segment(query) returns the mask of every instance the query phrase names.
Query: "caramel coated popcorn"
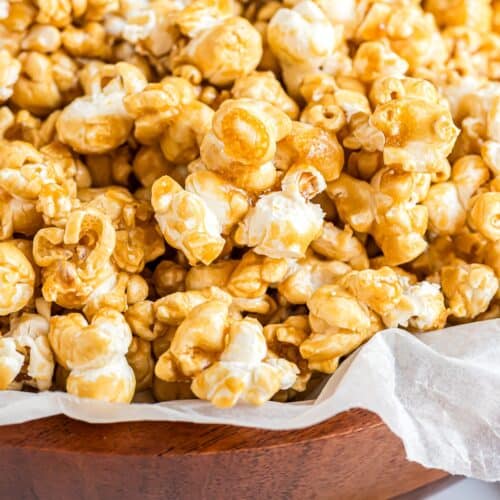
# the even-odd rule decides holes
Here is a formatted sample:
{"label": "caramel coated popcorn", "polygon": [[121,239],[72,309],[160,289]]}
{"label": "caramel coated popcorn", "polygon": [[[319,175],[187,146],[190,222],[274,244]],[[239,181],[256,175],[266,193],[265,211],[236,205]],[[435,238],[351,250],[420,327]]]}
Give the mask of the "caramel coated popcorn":
{"label": "caramel coated popcorn", "polygon": [[413,333],[437,330],[448,325],[500,317],[500,2],[488,0],[57,0],[0,1],[0,386],[0,390],[65,390],[73,395],[115,402],[201,398],[220,408],[303,398],[350,353],[384,328],[403,328]]}

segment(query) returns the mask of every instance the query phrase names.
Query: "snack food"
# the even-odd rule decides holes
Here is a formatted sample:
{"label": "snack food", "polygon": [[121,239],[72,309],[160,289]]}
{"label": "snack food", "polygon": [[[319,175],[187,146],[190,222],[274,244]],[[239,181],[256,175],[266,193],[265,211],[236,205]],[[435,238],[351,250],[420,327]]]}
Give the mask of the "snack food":
{"label": "snack food", "polygon": [[416,333],[497,315],[500,308],[500,108],[498,6],[487,1],[352,0],[342,9],[328,1],[191,0],[52,2],[13,0],[0,8],[0,336],[0,389],[65,389],[73,395],[129,403],[137,392],[150,391],[157,400],[198,397],[220,407],[305,397],[311,380],[335,371],[342,359],[383,328],[400,327]]}

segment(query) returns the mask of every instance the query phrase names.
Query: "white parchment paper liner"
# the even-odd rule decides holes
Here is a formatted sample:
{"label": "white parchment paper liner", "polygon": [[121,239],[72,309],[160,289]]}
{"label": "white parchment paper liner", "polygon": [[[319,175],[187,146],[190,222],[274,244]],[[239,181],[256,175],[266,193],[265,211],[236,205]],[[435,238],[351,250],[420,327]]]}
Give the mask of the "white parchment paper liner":
{"label": "white parchment paper liner", "polygon": [[398,329],[390,329],[379,333],[345,361],[324,387],[316,400],[296,403],[269,402],[259,408],[239,406],[230,410],[218,410],[205,401],[177,401],[152,404],[121,405],[81,399],[64,393],[48,392],[37,394],[9,391],[0,392],[0,424],[11,424],[62,413],[70,417],[93,423],[103,423],[140,420],[161,420],[227,424],[279,430],[288,430],[311,426],[350,408],[363,408],[376,412],[402,441],[409,459],[427,466],[490,481],[500,480],[500,319],[455,327],[415,336]]}

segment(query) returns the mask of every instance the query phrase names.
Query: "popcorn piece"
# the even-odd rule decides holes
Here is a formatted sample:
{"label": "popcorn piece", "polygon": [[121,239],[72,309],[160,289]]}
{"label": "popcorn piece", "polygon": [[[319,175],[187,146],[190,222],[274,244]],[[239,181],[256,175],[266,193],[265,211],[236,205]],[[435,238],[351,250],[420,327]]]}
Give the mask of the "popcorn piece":
{"label": "popcorn piece", "polygon": [[230,233],[234,227],[245,215],[249,209],[249,201],[247,193],[228,182],[214,172],[201,170],[191,174],[186,178],[185,185],[186,190],[199,196],[207,205],[212,212],[216,214],[218,220],[222,228],[222,234],[226,235]]}
{"label": "popcorn piece", "polygon": [[132,339],[129,327],[121,314],[111,309],[102,309],[94,317],[90,325],[81,314],[71,313],[64,316],[53,316],[50,321],[49,341],[59,363],[70,371],[67,381],[66,388],[69,393],[79,396],[113,402],[130,402],[134,394],[135,384],[134,372],[127,362],[125,357]]}
{"label": "popcorn piece", "polygon": [[116,241],[116,233],[109,217],[94,209],[73,211],[70,215],[65,229],[53,227],[41,229],[35,236],[33,251],[35,262],[42,268],[43,280],[42,293],[47,301],[53,301],[69,309],[78,309],[83,307],[96,290],[101,294],[109,292],[116,285],[117,273],[110,260],[114,250]]}
{"label": "popcorn piece", "polygon": [[141,202],[135,198],[124,188],[113,187],[105,190],[81,190],[79,194],[81,201],[85,202],[85,209],[90,208],[98,210],[111,217],[116,233],[116,241],[113,253],[113,261],[120,269],[130,273],[141,272],[146,264],[154,260],[163,254],[165,250],[163,238],[153,218],[153,211],[149,203]]}
{"label": "popcorn piece", "polygon": [[247,74],[256,69],[262,55],[262,42],[259,32],[244,18],[236,16],[226,19],[196,34],[185,47],[182,53],[182,59],[198,68],[202,74],[204,79],[215,85],[224,86],[230,84],[240,77]]}
{"label": "popcorn piece", "polygon": [[[245,260],[245,254],[240,261],[236,260],[222,260],[208,266],[198,265],[189,269],[185,275],[185,286],[187,290],[198,290],[215,286],[215,287],[224,288],[228,283],[228,282],[236,268]],[[237,296],[238,294],[234,289],[230,289],[232,294]],[[241,283],[247,283],[244,278]],[[263,257],[257,256],[258,259]],[[260,296],[263,294],[258,294],[256,295]]]}
{"label": "popcorn piece", "polygon": [[228,303],[217,300],[213,300],[203,303],[192,309],[177,329],[169,349],[159,357],[155,370],[155,375],[164,381],[181,381],[197,375],[216,360],[224,348],[224,341],[228,323],[228,316],[229,308]]}
{"label": "popcorn piece", "polygon": [[216,301],[231,304],[232,300],[231,296],[226,292],[216,287],[210,287],[210,288],[194,291],[180,292],[176,292],[159,299],[154,305],[155,317],[160,321],[168,325],[180,325],[195,307],[210,301]]}
{"label": "popcorn piece", "polygon": [[414,172],[427,172],[431,173],[439,169],[441,164],[446,161],[446,157],[450,154],[459,132],[453,123],[449,110],[441,103],[421,98],[405,96],[377,106],[371,119],[372,125],[385,135],[385,143],[383,151],[385,165],[400,165],[404,170]]}
{"label": "popcorn piece", "polygon": [[471,197],[480,186],[489,180],[489,172],[487,167],[479,156],[470,155],[461,158],[453,165],[452,182],[437,183],[431,186],[424,202],[428,209],[429,215],[429,227],[435,234],[451,235],[459,233],[464,227],[467,216],[467,208]]}
{"label": "popcorn piece", "polygon": [[47,115],[62,105],[62,94],[63,88],[59,81],[58,74],[58,61],[54,55],[50,56],[33,51],[20,54],[18,60],[21,64],[21,73],[14,86],[11,99],[20,109],[26,109],[36,115]]}
{"label": "popcorn piece", "polygon": [[17,349],[16,341],[12,338],[2,336],[0,339],[0,390],[8,390],[11,386],[23,367],[24,361],[24,357]]}
{"label": "popcorn piece", "polygon": [[359,301],[364,303],[379,315],[387,327],[395,327],[399,326],[408,327],[421,331],[437,329],[445,326],[447,315],[443,296],[438,285],[424,281],[417,283],[412,283],[412,279],[393,268],[383,267],[377,270],[354,271],[343,278],[340,283],[356,297]]}
{"label": "popcorn piece", "polygon": [[323,221],[323,212],[319,206],[307,200],[324,190],[325,186],[324,180],[320,173],[313,167],[299,168],[289,172],[282,180],[282,191],[275,192],[261,196],[255,205],[240,224],[234,236],[235,242],[241,245],[249,245],[256,253],[275,258],[299,258],[303,257],[310,243],[320,235]]}
{"label": "popcorn piece", "polygon": [[280,358],[284,358],[298,367],[299,371],[295,382],[291,388],[295,391],[301,392],[307,389],[307,385],[312,375],[312,371],[309,369],[307,361],[301,355],[299,349],[300,344],[310,335],[310,327],[307,315],[294,315],[287,318],[283,323],[269,324],[264,327],[263,331],[270,353],[276,355]]}
{"label": "popcorn piece", "polygon": [[276,162],[281,170],[286,171],[292,168],[302,168],[313,167],[319,171],[327,182],[333,181],[339,177],[344,161],[344,153],[335,136],[327,133],[320,129],[320,128],[298,122],[293,122],[291,132],[278,143]]}
{"label": "popcorn piece", "polygon": [[50,25],[36,24],[29,29],[29,31],[23,40],[21,46],[23,50],[34,51],[44,53],[49,53],[54,52],[60,48],[61,44],[61,36],[60,31],[55,27]]}
{"label": "popcorn piece", "polygon": [[175,77],[167,77],[158,83],[151,83],[147,85],[137,93],[126,96],[124,100],[124,104],[126,111],[135,118],[135,136],[142,144],[152,144],[158,139],[174,117],[180,113],[182,108],[195,100],[196,96],[194,87],[186,79]]}
{"label": "popcorn piece", "polygon": [[257,254],[250,250],[244,254],[239,262],[232,268],[231,272],[227,278],[227,289],[233,296],[237,297],[256,298],[261,297],[266,293],[269,286],[274,284],[280,283],[285,277],[289,270],[289,262],[285,259],[277,259]]}
{"label": "popcorn piece", "polygon": [[445,48],[436,26],[434,18],[431,14],[423,12],[420,6],[410,2],[389,2],[375,1],[369,6],[365,15],[355,32],[355,39],[359,41],[369,41],[387,38],[393,51],[408,62],[411,71],[417,71],[427,66],[432,66],[445,59]]}
{"label": "popcorn piece", "polygon": [[[196,266],[188,271],[181,265],[169,260],[162,260],[156,267],[152,277],[153,283],[157,293],[161,297],[179,291],[183,290],[185,279],[187,282],[187,276],[190,271],[198,269],[204,266]],[[201,288],[205,288],[212,285],[202,286]]]}
{"label": "popcorn piece", "polygon": [[500,239],[500,192],[488,192],[480,194],[472,200],[472,205],[469,214],[469,224],[476,229],[486,238],[494,242],[499,241]]}
{"label": "popcorn piece", "polygon": [[337,279],[347,273],[351,270],[350,266],[336,260],[330,261],[321,260],[309,253],[304,259],[299,260],[294,264],[292,264],[287,276],[278,286],[278,291],[286,300],[292,304],[305,304],[314,292],[322,286],[335,283]]}
{"label": "popcorn piece", "polygon": [[272,51],[280,61],[283,70],[285,83],[291,96],[297,96],[299,87],[305,75],[315,72],[340,43],[342,35],[342,27],[335,29],[325,16],[319,7],[311,1],[306,0],[297,4],[291,9],[282,8],[276,11],[267,28],[267,40]]}
{"label": "popcorn piece", "polygon": [[375,41],[362,43],[359,47],[355,55],[353,62],[353,66],[354,70],[360,79],[364,82],[370,83],[381,77],[395,75],[404,75],[408,69],[408,63],[391,50],[387,43]]}
{"label": "popcorn piece", "polygon": [[355,297],[338,285],[327,285],[318,289],[310,298],[307,303],[310,313],[308,318],[313,332],[300,346],[300,354],[309,362],[309,368],[326,373],[333,373],[336,369],[341,357],[349,354],[373,334],[370,313],[366,306],[357,301]]}
{"label": "popcorn piece", "polygon": [[275,76],[272,71],[260,72],[255,71],[236,80],[231,90],[232,95],[237,99],[246,98],[266,101],[280,109],[285,113],[293,120],[297,119],[299,113],[299,109],[297,103],[292,98],[288,96]]}
{"label": "popcorn piece", "polygon": [[449,265],[442,268],[440,274],[442,288],[452,315],[457,318],[470,320],[487,310],[498,289],[499,285],[498,279],[492,269],[486,265],[478,264],[469,264],[458,261],[452,265]]}
{"label": "popcorn piece", "polygon": [[311,242],[311,248],[317,253],[329,259],[345,262],[354,269],[363,269],[368,268],[369,264],[366,250],[361,242],[353,233],[352,229],[347,225],[341,230],[329,222],[324,222],[322,232],[320,236]]}
{"label": "popcorn piece", "polygon": [[368,232],[372,228],[377,212],[377,195],[375,189],[365,182],[354,178],[346,174],[342,173],[338,179],[332,182],[327,184],[327,192],[334,202],[340,216],[342,220],[354,230],[360,232]]}
{"label": "popcorn piece", "polygon": [[298,370],[295,365],[281,358],[272,358],[265,360],[267,353],[267,347],[262,328],[259,322],[253,319],[248,318],[237,322],[232,323],[227,338],[225,347],[218,361],[203,371],[194,378],[191,388],[195,395],[202,399],[208,399],[216,406],[222,408],[232,407],[239,401],[260,405],[271,398],[279,389],[287,389],[294,384]]}
{"label": "popcorn piece", "polygon": [[128,363],[133,370],[136,382],[136,392],[138,392],[151,388],[153,382],[154,362],[151,351],[151,343],[138,337],[133,337],[126,357]]}
{"label": "popcorn piece", "polygon": [[17,59],[13,58],[7,50],[3,49],[0,52],[0,104],[6,101],[13,95],[13,87],[19,77],[21,70],[21,64]]}
{"label": "popcorn piece", "polygon": [[176,21],[182,33],[192,38],[196,36],[203,31],[210,28],[231,17],[234,9],[232,0],[195,0],[185,7],[176,17]]}
{"label": "popcorn piece", "polygon": [[13,242],[8,241],[4,242],[0,242],[0,271],[1,295],[2,299],[0,307],[0,316],[7,315],[21,310],[29,301],[32,297],[34,292],[35,278],[35,273],[32,265],[21,250],[17,248]]}
{"label": "popcorn piece", "polygon": [[205,264],[209,264],[219,256],[223,249],[225,241],[220,235],[222,228],[216,214],[212,211],[204,200],[196,194],[185,190],[169,176],[163,176],[154,183],[152,189],[152,203],[157,221],[166,240],[170,245],[182,251],[192,266],[199,261]]}
{"label": "popcorn piece", "polygon": [[[123,100],[126,95],[140,91],[146,84],[145,78],[140,70],[130,64],[122,63],[100,67],[92,62],[87,68],[89,80],[86,96],[77,98],[62,111],[56,123],[58,137],[60,141],[69,145],[78,153],[89,154],[105,153],[114,149],[126,140],[133,126],[133,120],[124,107]],[[110,80],[108,84],[102,85],[106,78]]]}
{"label": "popcorn piece", "polygon": [[218,173],[236,185],[250,192],[262,192],[273,186],[276,180],[276,170],[271,161],[276,153],[276,143],[286,136],[291,131],[291,120],[279,109],[266,102],[247,98],[225,101],[214,115],[212,130],[204,138],[200,149],[201,158],[207,169]]}
{"label": "popcorn piece", "polygon": [[[17,350],[23,357],[23,363],[19,370],[15,380],[11,381],[9,388],[21,389],[25,385],[30,386],[42,391],[47,390],[51,387],[55,364],[47,335],[49,331],[49,320],[40,314],[31,314],[25,313],[19,317],[11,320],[11,328],[8,336],[3,338],[4,340],[13,339]],[[11,350],[9,358],[8,367],[15,359]]]}
{"label": "popcorn piece", "polygon": [[107,35],[103,26],[96,22],[90,22],[77,29],[74,25],[67,26],[61,35],[62,44],[68,53],[74,57],[81,57],[101,59],[108,59],[111,54],[111,47],[107,40]]}
{"label": "popcorn piece", "polygon": [[424,5],[425,10],[432,13],[440,26],[467,26],[479,31],[490,31],[492,17],[491,2],[487,0],[427,0]]}

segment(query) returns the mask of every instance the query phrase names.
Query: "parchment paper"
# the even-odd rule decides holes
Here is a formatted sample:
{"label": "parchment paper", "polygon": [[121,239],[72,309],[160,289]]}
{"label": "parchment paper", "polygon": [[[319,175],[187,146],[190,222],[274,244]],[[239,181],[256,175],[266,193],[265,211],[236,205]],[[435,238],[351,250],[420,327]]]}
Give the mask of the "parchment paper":
{"label": "parchment paper", "polygon": [[62,413],[73,418],[95,423],[141,420],[162,420],[228,424],[286,430],[311,426],[347,409],[359,407],[376,412],[396,435],[402,439],[408,459],[432,467],[489,481],[500,480],[500,319],[450,328],[416,336],[399,329],[389,329],[379,333],[347,359],[329,380],[316,400],[296,403],[269,402],[258,408],[240,405],[230,410],[218,410],[205,401],[177,401],[152,404],[113,404],[81,399],[64,393],[48,392],[37,394],[9,391],[0,392],[0,424],[11,424]]}

